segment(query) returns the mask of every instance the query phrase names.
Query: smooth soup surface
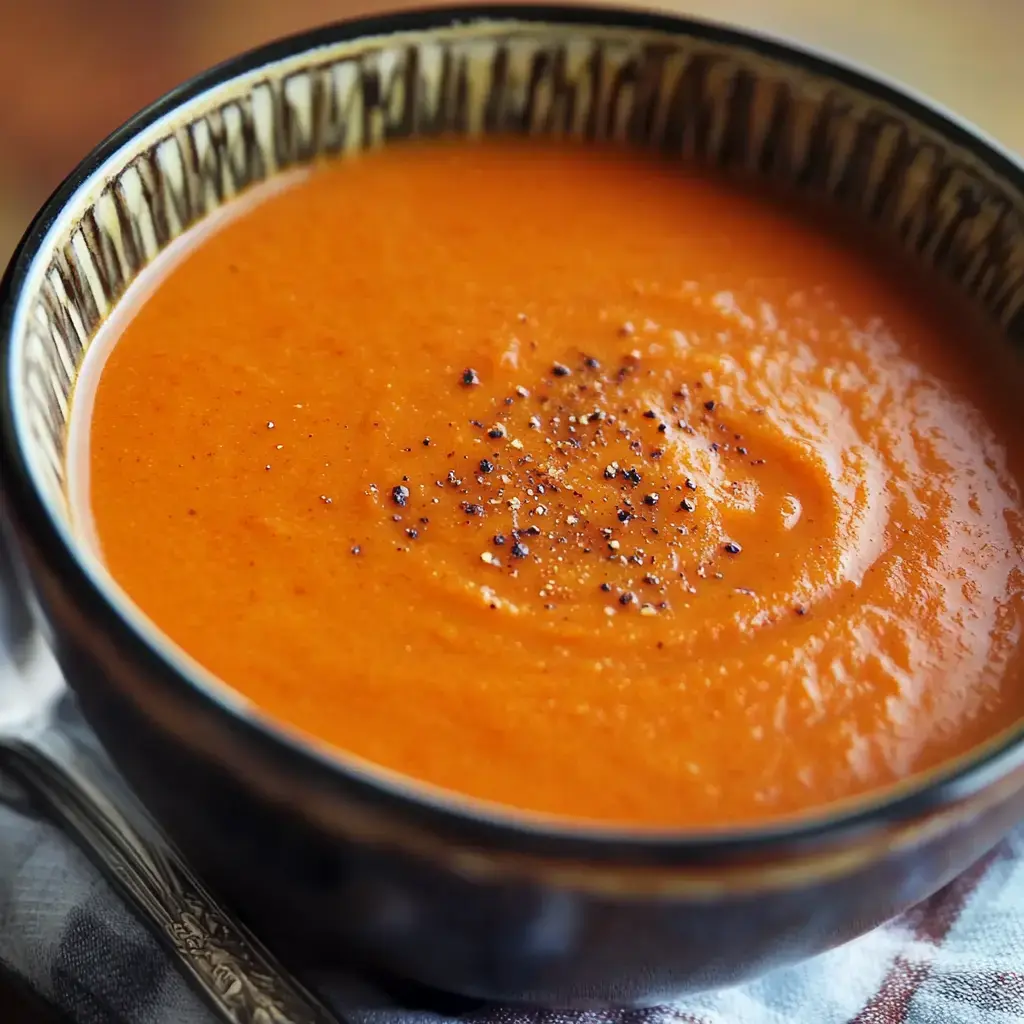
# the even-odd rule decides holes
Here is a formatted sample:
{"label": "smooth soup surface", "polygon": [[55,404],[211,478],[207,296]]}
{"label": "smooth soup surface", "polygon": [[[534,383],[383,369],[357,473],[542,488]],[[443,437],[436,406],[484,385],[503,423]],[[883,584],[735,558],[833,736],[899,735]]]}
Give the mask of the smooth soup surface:
{"label": "smooth soup surface", "polygon": [[278,719],[367,759],[464,794],[531,811],[644,826],[737,825],[805,811],[894,782],[964,751],[1024,715],[1024,539],[1022,438],[1009,384],[978,330],[893,266],[792,209],[663,163],[569,146],[491,141],[477,145],[413,144],[318,169],[260,200],[201,239],[164,276],[120,333],[100,374],[89,426],[88,501],[104,561],[128,594],[181,648]]}

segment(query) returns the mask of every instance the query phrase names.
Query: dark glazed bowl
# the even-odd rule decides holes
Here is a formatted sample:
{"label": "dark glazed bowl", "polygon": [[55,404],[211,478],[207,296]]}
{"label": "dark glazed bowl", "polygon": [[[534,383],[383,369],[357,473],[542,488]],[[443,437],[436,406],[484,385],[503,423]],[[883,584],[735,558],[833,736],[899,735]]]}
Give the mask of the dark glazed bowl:
{"label": "dark glazed bowl", "polygon": [[650,1003],[692,989],[725,985],[849,940],[925,897],[973,862],[1024,816],[1024,732],[1020,726],[953,766],[883,797],[797,824],[729,834],[636,834],[544,825],[486,810],[353,763],[274,727],[159,637],[72,536],[64,492],[65,427],[75,374],[96,330],[135,275],[181,233],[249,186],[305,162],[419,135],[546,134],[613,141],[775,182],[847,210],[957,287],[1012,346],[1024,344],[1024,170],[1011,156],[949,116],[855,71],[779,44],[706,24],[601,8],[462,8],[399,15],[340,25],[276,44],[215,69],[149,107],[102,144],[57,191],[31,227],[3,282],[0,308],[3,519],[10,557],[90,721],[131,783],[196,865],[249,922],[280,948],[325,962],[358,955],[397,974],[462,994],[559,1006]]}

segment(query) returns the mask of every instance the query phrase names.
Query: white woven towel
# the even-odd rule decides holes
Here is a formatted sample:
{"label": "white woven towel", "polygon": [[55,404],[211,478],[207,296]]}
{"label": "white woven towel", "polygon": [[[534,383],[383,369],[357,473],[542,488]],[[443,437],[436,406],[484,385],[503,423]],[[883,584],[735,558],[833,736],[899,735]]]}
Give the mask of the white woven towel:
{"label": "white woven towel", "polygon": [[[507,1007],[472,1006],[459,1016],[479,1024],[575,1024],[680,1024],[1022,1024],[1024,1020],[1024,829],[1019,830],[965,875],[907,915],[840,949],[741,987],[690,997],[670,1007],[625,1013],[545,1014]],[[11,782],[0,779],[0,959],[79,1024],[206,1024],[212,1019],[159,948],[81,854],[51,825],[36,818]],[[403,1005],[354,976],[305,979],[345,1016],[367,1024],[400,1024],[443,1019],[432,1007]]]}

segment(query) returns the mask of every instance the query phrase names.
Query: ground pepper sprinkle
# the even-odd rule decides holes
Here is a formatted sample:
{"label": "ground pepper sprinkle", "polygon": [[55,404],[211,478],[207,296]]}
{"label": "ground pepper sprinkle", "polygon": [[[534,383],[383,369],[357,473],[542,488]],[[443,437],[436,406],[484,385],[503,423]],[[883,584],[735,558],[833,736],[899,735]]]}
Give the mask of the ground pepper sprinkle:
{"label": "ground pepper sprinkle", "polygon": [[[587,354],[574,357],[590,374],[567,390],[542,379],[533,388],[516,383],[505,396],[491,398],[490,416],[482,407],[468,422],[490,440],[504,443],[485,455],[451,445],[447,460],[469,460],[476,470],[462,479],[453,468],[440,468],[450,487],[458,491],[457,506],[468,517],[486,516],[490,505],[511,518],[511,531],[490,534],[492,547],[510,549],[508,562],[485,550],[479,560],[513,579],[538,567],[543,574],[540,597],[553,597],[565,582],[556,577],[567,545],[622,574],[596,583],[602,594],[617,592],[616,607],[638,606],[641,615],[650,616],[670,608],[666,600],[641,602],[637,596],[639,585],[659,591],[675,585],[675,573],[670,573],[668,585],[653,568],[685,557],[684,539],[700,530],[669,522],[661,532],[649,522],[643,531],[658,547],[649,555],[640,547],[624,551],[612,531],[644,518],[634,504],[656,509],[666,488],[677,493],[680,513],[696,512],[696,501],[677,492],[696,492],[699,486],[693,476],[678,474],[677,449],[642,444],[643,420],[655,421],[660,434],[668,430],[655,398],[650,406],[630,400],[629,389],[657,371],[641,367],[639,350],[624,355],[622,366],[602,376],[600,360]],[[565,486],[563,476],[581,456],[586,451],[614,490],[590,495]],[[541,453],[526,454],[522,442],[511,436],[503,408],[515,403],[512,393],[524,404],[523,414],[529,429],[540,432]],[[682,593],[697,593],[685,582],[688,572],[705,579],[704,566],[681,563],[679,576]],[[672,386],[672,424],[684,408],[673,400],[691,401],[687,385]],[[625,466],[607,456],[627,449],[651,462]],[[552,377],[562,380],[573,375],[567,359],[550,363]],[[706,436],[713,426],[732,433],[725,423],[707,424],[701,428],[712,451],[731,450]],[[411,500],[410,492],[394,489],[391,496],[399,505]],[[739,554],[740,546],[732,541],[723,541],[720,548],[729,555]],[[466,387],[481,383],[475,369],[462,375]],[[701,401],[707,414],[717,410],[717,400]],[[607,541],[606,549],[594,544],[592,530]],[[649,489],[636,496],[631,494],[647,477]],[[421,535],[411,527],[405,534],[414,540]],[[695,434],[680,417],[679,429]],[[611,398],[616,387],[623,392],[621,398]],[[431,447],[429,434],[421,444]],[[530,564],[518,565],[530,555]]]}

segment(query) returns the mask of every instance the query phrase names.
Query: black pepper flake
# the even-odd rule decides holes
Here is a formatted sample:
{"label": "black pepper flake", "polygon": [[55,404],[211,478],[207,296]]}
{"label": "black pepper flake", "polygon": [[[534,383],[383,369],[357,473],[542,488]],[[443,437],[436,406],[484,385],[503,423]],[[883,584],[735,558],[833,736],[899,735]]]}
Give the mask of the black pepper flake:
{"label": "black pepper flake", "polygon": [[623,472],[622,476],[635,486],[639,485],[642,480],[641,475],[634,466]]}
{"label": "black pepper flake", "polygon": [[429,436],[425,437],[422,441],[422,445],[426,447],[430,446],[431,442],[431,440]]}
{"label": "black pepper flake", "polygon": [[650,458],[654,460],[660,459],[664,454],[664,449],[660,448],[653,448],[649,453]]}
{"label": "black pepper flake", "polygon": [[668,428],[666,422],[660,422],[657,429],[659,433],[666,433]]}
{"label": "black pepper flake", "polygon": [[705,410],[712,411],[716,408],[716,402],[713,400],[706,400],[704,403]]}
{"label": "black pepper flake", "polygon": [[556,377],[568,377],[571,373],[570,368],[560,363],[556,362],[553,364],[552,371]]}
{"label": "black pepper flake", "polygon": [[713,442],[710,446],[711,451],[717,453],[721,447],[717,442]]}
{"label": "black pepper flake", "polygon": [[361,554],[361,545],[354,545],[350,550],[352,555],[356,555],[357,556]]}
{"label": "black pepper flake", "polygon": [[499,533],[494,535],[493,540],[494,545],[499,546],[503,546],[506,542],[506,538],[504,534]]}
{"label": "black pepper flake", "polygon": [[736,450],[741,455],[748,455],[748,449],[744,446],[738,446]]}
{"label": "black pepper flake", "polygon": [[409,538],[414,540],[418,538],[419,534],[418,529],[410,527],[405,532]]}
{"label": "black pepper flake", "polygon": [[490,473],[494,470],[494,466],[492,462],[486,458],[480,460],[479,466],[481,473]]}
{"label": "black pepper flake", "polygon": [[541,529],[537,526],[531,524],[525,528],[522,532],[528,536],[537,536],[541,534]]}
{"label": "black pepper flake", "polygon": [[695,511],[696,505],[690,498],[684,498],[680,503],[679,510],[689,512]]}
{"label": "black pepper flake", "polygon": [[648,574],[643,577],[643,582],[648,585],[655,586],[661,585],[661,579],[653,574]]}
{"label": "black pepper flake", "polygon": [[657,413],[652,409],[647,409],[643,414],[644,417],[650,419],[656,419]]}
{"label": "black pepper flake", "polygon": [[393,502],[397,505],[403,507],[407,505],[410,494],[409,488],[403,485],[397,485],[392,488],[391,494]]}
{"label": "black pepper flake", "polygon": [[493,439],[499,439],[506,436],[506,428],[500,424],[496,424],[488,430],[488,436]]}
{"label": "black pepper flake", "polygon": [[469,502],[462,502],[461,507],[466,514],[473,516],[482,516],[485,510],[482,505]]}
{"label": "black pepper flake", "polygon": [[610,592],[612,589],[611,584],[607,582],[604,582],[599,585],[602,592]]}
{"label": "black pepper flake", "polygon": [[600,364],[599,360],[591,356],[584,357],[584,365],[589,369],[596,369],[600,368]]}
{"label": "black pepper flake", "polygon": [[524,558],[529,552],[528,546],[517,540],[514,543],[511,549],[512,556],[516,558]]}
{"label": "black pepper flake", "polygon": [[796,606],[793,611],[799,616],[803,616],[807,614],[807,609],[803,606]]}
{"label": "black pepper flake", "polygon": [[462,374],[461,381],[462,385],[468,387],[475,386],[480,384],[480,379],[476,370],[472,368],[466,368]]}
{"label": "black pepper flake", "polygon": [[697,485],[695,481],[690,478],[686,478],[684,482],[686,487],[690,490],[695,491],[697,490]]}
{"label": "black pepper flake", "polygon": [[735,542],[729,541],[723,545],[723,549],[728,553],[734,555],[739,554],[742,550],[741,546]]}
{"label": "black pepper flake", "polygon": [[619,601],[620,605],[627,606],[635,602],[636,599],[634,594],[628,590],[619,595]]}
{"label": "black pepper flake", "polygon": [[643,499],[644,505],[653,506],[657,505],[660,499],[660,495],[656,492],[652,492],[645,495]]}
{"label": "black pepper flake", "polygon": [[620,522],[625,523],[629,522],[633,517],[632,512],[627,509],[619,509],[617,512],[617,517]]}

